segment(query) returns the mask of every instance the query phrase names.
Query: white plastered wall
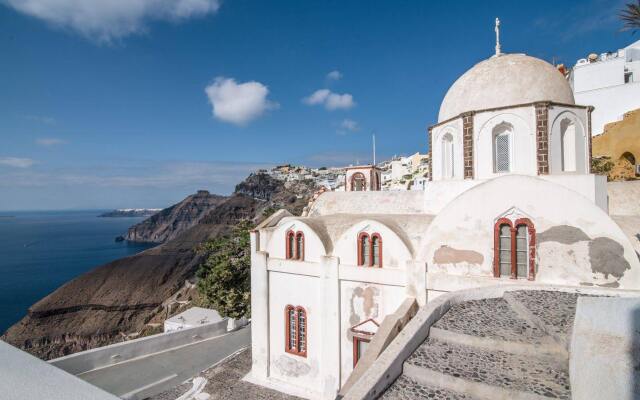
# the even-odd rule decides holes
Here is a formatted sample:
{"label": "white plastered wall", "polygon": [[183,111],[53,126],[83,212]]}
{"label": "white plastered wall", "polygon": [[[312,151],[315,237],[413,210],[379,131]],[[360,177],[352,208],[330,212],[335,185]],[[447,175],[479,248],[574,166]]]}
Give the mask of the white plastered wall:
{"label": "white plastered wall", "polygon": [[453,155],[454,159],[453,180],[463,179],[463,172],[464,160],[463,155],[462,122],[462,118],[457,118],[447,123],[433,128],[431,132],[432,176],[433,181],[444,180],[443,173],[442,140],[447,133],[452,135],[453,139]]}
{"label": "white plastered wall", "polygon": [[[512,209],[533,221],[537,234],[536,258],[538,271],[536,277],[536,283],[584,286],[602,285],[624,289],[640,289],[640,262],[628,238],[607,214],[586,198],[564,187],[536,177],[511,175],[494,179],[477,186],[457,198],[436,217],[427,231],[425,242],[421,247],[425,251],[419,257],[427,260],[427,287],[431,290],[454,290],[450,282],[455,282],[455,290],[485,285],[493,275],[494,224],[498,217]],[[628,268],[618,269],[617,275],[600,271],[613,257],[618,266],[626,264]],[[548,240],[543,241],[544,233],[553,227],[558,232],[554,235],[547,234]],[[597,238],[598,243],[590,243]]]}
{"label": "white plastered wall", "polygon": [[304,247],[304,261],[311,262],[320,262],[320,258],[325,255],[325,249],[324,245],[315,232],[306,224],[299,220],[292,219],[282,220],[276,228],[272,230],[270,237],[266,245],[266,250],[269,254],[270,258],[286,259],[286,236],[289,229],[295,233],[303,231],[305,244]]}
{"label": "white plastered wall", "polygon": [[381,324],[386,315],[394,313],[406,297],[405,289],[401,286],[397,286],[363,283],[364,282],[340,281],[341,291],[341,331],[340,335],[341,347],[341,380],[343,384],[353,370],[353,339],[350,328],[370,318]]}
{"label": "white plastered wall", "polygon": [[347,230],[336,242],[334,248],[333,255],[339,257],[341,265],[357,265],[358,259],[357,249],[358,244],[357,240],[360,233],[365,232],[369,234],[378,233],[382,239],[382,244],[383,268],[393,268],[404,269],[407,261],[411,260],[412,256],[407,244],[392,230],[381,222],[370,220],[365,220],[359,222]]}
{"label": "white plastered wall", "polygon": [[[587,111],[584,109],[571,108],[559,106],[552,106],[549,110],[549,170],[550,174],[587,174],[589,171],[589,157],[588,134]],[[562,125],[563,121],[570,121],[575,128],[575,147],[573,150],[575,155],[576,167],[575,171],[563,172],[562,165],[563,152],[562,143]]]}
{"label": "white plastered wall", "polygon": [[[293,386],[309,390],[311,392],[319,393],[321,386],[320,362],[322,358],[322,352],[328,349],[322,349],[322,321],[320,313],[319,279],[315,277],[282,273],[269,271],[269,354],[270,358],[269,367],[270,379],[275,379]],[[307,314],[307,356],[303,357],[285,352],[285,333],[286,329],[285,312],[286,305],[300,306],[304,307]]]}
{"label": "white plastered wall", "polygon": [[[535,124],[535,110],[534,106],[528,106],[475,114],[474,119],[474,163],[475,179],[487,179],[507,174],[537,175]],[[494,150],[493,129],[502,123],[506,123],[514,127],[510,136],[510,172],[504,173],[494,173]]]}

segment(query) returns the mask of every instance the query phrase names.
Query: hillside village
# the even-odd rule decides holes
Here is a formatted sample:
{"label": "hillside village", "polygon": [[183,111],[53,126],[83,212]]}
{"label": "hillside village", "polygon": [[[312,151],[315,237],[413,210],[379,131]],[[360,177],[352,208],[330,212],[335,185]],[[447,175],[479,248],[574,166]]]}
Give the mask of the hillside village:
{"label": "hillside village", "polygon": [[[381,191],[424,190],[430,170],[429,154],[418,153],[408,156],[396,156],[391,159],[377,163],[376,168],[381,172]],[[316,186],[331,191],[345,191],[347,187],[346,183],[347,169],[361,167],[352,165],[345,167],[327,167],[313,168],[302,166],[287,165],[279,165],[269,170],[259,170],[258,173],[265,173],[278,180],[285,181],[293,181],[308,180],[313,181]]]}

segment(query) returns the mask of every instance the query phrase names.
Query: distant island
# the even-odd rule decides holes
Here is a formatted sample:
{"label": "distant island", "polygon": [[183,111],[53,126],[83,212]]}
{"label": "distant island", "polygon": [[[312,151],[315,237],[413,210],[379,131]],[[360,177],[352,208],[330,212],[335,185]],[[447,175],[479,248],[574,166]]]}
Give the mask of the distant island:
{"label": "distant island", "polygon": [[163,209],[155,209],[137,208],[135,209],[118,209],[104,213],[98,216],[99,217],[149,217],[157,213]]}

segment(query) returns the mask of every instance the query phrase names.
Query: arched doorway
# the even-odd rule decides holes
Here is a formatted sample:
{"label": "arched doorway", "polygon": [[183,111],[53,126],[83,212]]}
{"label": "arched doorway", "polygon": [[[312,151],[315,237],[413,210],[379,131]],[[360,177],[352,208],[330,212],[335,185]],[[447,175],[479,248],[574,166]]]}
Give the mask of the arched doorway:
{"label": "arched doorway", "polygon": [[365,191],[366,189],[366,180],[365,175],[359,172],[357,172],[352,175],[351,190],[354,191]]}

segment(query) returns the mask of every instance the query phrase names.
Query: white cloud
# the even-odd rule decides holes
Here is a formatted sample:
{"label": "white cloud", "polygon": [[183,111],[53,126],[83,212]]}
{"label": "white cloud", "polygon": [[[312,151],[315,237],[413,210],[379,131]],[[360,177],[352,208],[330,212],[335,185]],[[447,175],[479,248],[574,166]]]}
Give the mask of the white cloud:
{"label": "white cloud", "polygon": [[233,78],[217,77],[213,83],[204,89],[212,106],[213,115],[220,120],[242,126],[254,119],[262,115],[266,110],[278,108],[278,104],[267,99],[269,92],[268,87],[259,82],[253,81],[238,84]]}
{"label": "white cloud", "polygon": [[45,125],[49,125],[51,126],[55,125],[57,121],[54,118],[46,116],[40,115],[25,115],[24,118],[28,120],[37,122]]}
{"label": "white cloud", "polygon": [[345,134],[349,132],[355,132],[359,130],[360,129],[359,125],[356,121],[347,118],[342,121],[339,126],[338,133],[341,134]]}
{"label": "white cloud", "polygon": [[343,76],[341,72],[337,70],[336,70],[329,72],[327,75],[327,79],[332,80],[340,80]]}
{"label": "white cloud", "polygon": [[28,168],[35,164],[34,160],[28,158],[6,157],[0,157],[0,165],[3,165],[16,168]]}
{"label": "white cloud", "polygon": [[328,110],[349,109],[356,105],[352,95],[347,93],[341,94],[334,93],[327,89],[319,89],[309,96],[303,99],[303,102],[308,105],[318,105],[322,104]]}
{"label": "white cloud", "polygon": [[20,12],[45,21],[54,26],[75,31],[98,42],[107,42],[133,34],[143,32],[149,20],[163,20],[178,21],[208,15],[216,12],[220,6],[220,0],[0,0]]}
{"label": "white cloud", "polygon": [[36,144],[42,146],[48,147],[66,143],[64,140],[57,138],[38,138],[40,139],[36,139]]}

